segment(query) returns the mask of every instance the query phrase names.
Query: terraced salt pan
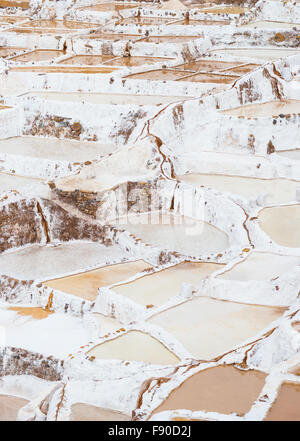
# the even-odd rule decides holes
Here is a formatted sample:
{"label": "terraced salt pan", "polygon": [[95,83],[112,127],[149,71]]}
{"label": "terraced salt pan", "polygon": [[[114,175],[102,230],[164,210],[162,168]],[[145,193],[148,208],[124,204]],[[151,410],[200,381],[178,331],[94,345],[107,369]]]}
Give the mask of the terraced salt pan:
{"label": "terraced salt pan", "polygon": [[145,213],[121,217],[117,220],[111,222],[118,226],[125,229],[146,243],[167,249],[176,251],[183,254],[193,256],[221,252],[229,246],[228,236],[224,232],[209,224],[201,220],[197,220],[184,216],[174,215],[171,213],[162,213],[154,212],[152,213]]}
{"label": "terraced salt pan", "polygon": [[276,154],[280,155],[278,156],[286,157],[293,160],[300,160],[300,149],[296,149],[294,150],[280,151],[276,151]]}
{"label": "terraced salt pan", "polygon": [[242,281],[257,280],[270,280],[292,270],[295,266],[300,265],[300,257],[265,253],[253,252],[247,259],[237,264],[230,270],[216,277],[221,279]]}
{"label": "terraced salt pan", "polygon": [[24,39],[26,34],[47,35],[54,35],[58,37],[67,34],[77,33],[80,29],[74,30],[66,28],[47,28],[39,27],[41,28],[36,27],[36,28],[23,27],[19,26],[21,27],[13,27],[5,30],[6,32],[11,33],[20,34],[24,35]]}
{"label": "terraced salt pan", "polygon": [[29,401],[22,398],[8,395],[0,395],[0,421],[16,421],[19,410],[26,405]]}
{"label": "terraced salt pan", "polygon": [[86,6],[78,8],[78,10],[89,11],[119,11],[125,9],[130,9],[135,8],[139,6],[139,4],[135,3],[123,2],[119,3],[111,2],[105,2],[90,6]]}
{"label": "terraced salt pan", "polygon": [[242,61],[245,58],[251,58],[260,59],[266,61],[271,61],[276,59],[283,58],[294,55],[299,54],[300,50],[286,49],[274,49],[276,48],[265,49],[257,48],[253,49],[249,48],[244,48],[240,49],[216,49],[211,51],[209,53],[222,55],[226,57],[229,56],[239,57]]}
{"label": "terraced salt pan", "polygon": [[186,26],[221,26],[230,25],[230,21],[226,20],[199,20],[186,19],[178,21],[177,21],[173,23],[168,23],[170,26],[170,24]]}
{"label": "terraced salt pan", "polygon": [[160,306],[174,296],[179,294],[181,286],[184,282],[197,286],[201,280],[202,280],[213,272],[222,268],[222,265],[210,263],[199,263],[185,262],[158,272],[153,274],[147,275],[128,283],[112,287],[113,291],[120,295],[123,295],[138,303],[148,306]]}
{"label": "terraced salt pan", "polygon": [[131,104],[138,105],[159,105],[171,102],[178,100],[183,100],[183,97],[173,96],[149,95],[136,95],[116,94],[94,93],[77,93],[39,92],[32,92],[22,96],[29,96],[27,97],[35,96],[43,99],[59,101],[86,102],[94,104],[125,105]]}
{"label": "terraced salt pan", "polygon": [[294,248],[300,247],[300,205],[292,205],[288,206],[269,207],[262,210],[258,216],[260,226],[267,235],[279,245]]}
{"label": "terraced salt pan", "polygon": [[147,64],[162,63],[171,59],[166,58],[150,57],[135,56],[125,57],[114,57],[107,55],[98,56],[90,55],[78,55],[64,60],[59,62],[59,64],[78,65],[98,65],[103,63],[107,65],[114,66],[121,66],[130,67],[141,66]]}
{"label": "terraced salt pan", "polygon": [[237,80],[238,76],[229,75],[213,74],[200,73],[183,78],[182,78],[177,81],[183,81],[196,82],[207,83],[226,84],[230,84],[236,80]]}
{"label": "terraced salt pan", "polygon": [[225,301],[221,301],[203,297],[198,297],[156,315],[149,319],[150,324],[159,325],[178,339],[184,346],[195,358],[209,360],[228,351],[241,344],[246,340],[254,336],[270,323],[281,316],[284,310],[280,308],[250,305]]}
{"label": "terraced salt pan", "polygon": [[278,116],[282,114],[300,114],[300,100],[283,100],[279,101],[272,101],[264,103],[252,104],[222,111],[221,113],[226,114],[224,115],[240,116],[256,118],[261,117],[269,117]]}
{"label": "terraced salt pan", "polygon": [[36,319],[28,315],[20,315],[17,311],[13,311],[4,306],[0,308],[0,325],[4,331],[4,337],[5,345],[15,347],[19,347],[46,355],[52,355],[61,358],[65,358],[72,352],[77,350],[82,345],[86,344],[91,340],[91,336],[89,332],[84,326],[83,320],[72,316],[59,313],[51,314],[47,317],[42,319]]}
{"label": "terraced salt pan", "polygon": [[278,395],[267,415],[264,421],[300,421],[300,384],[297,384],[289,382],[285,382],[280,388]]}
{"label": "terraced salt pan", "polygon": [[175,70],[167,69],[159,69],[155,70],[128,75],[126,78],[136,79],[157,80],[176,80],[183,77],[187,75],[188,74],[184,71]]}
{"label": "terraced salt pan", "polygon": [[114,72],[117,68],[109,67],[90,67],[70,66],[62,65],[40,66],[35,65],[33,66],[15,66],[10,68],[11,71],[16,72],[29,72],[52,73],[59,73],[94,74],[105,74]]}
{"label": "terraced salt pan", "polygon": [[300,24],[294,23],[279,22],[271,21],[257,21],[255,22],[254,22],[243,25],[244,26],[252,28],[269,29],[299,29]]}
{"label": "terraced salt pan", "polygon": [[46,19],[42,20],[33,20],[23,24],[22,27],[27,28],[25,27],[32,28],[41,28],[54,29],[52,28],[61,29],[83,29],[90,28],[99,27],[99,24],[92,23],[88,22],[73,21],[65,20],[49,20]]}
{"label": "terraced salt pan", "polygon": [[131,24],[137,25],[148,26],[164,25],[173,20],[171,19],[173,18],[155,17],[134,16],[130,17],[124,18],[117,22],[118,25]]}
{"label": "terraced salt pan", "polygon": [[22,194],[26,195],[28,197],[33,196],[37,196],[37,195],[41,197],[50,198],[50,191],[49,187],[47,183],[39,179],[32,178],[13,175],[2,173],[0,173],[0,193],[4,192],[5,193],[14,190],[18,191]]}
{"label": "terraced salt pan", "polygon": [[108,247],[95,242],[72,241],[70,242],[61,244],[57,246],[39,246],[37,245],[24,248],[17,251],[0,255],[0,262],[1,274],[5,274],[23,280],[31,280],[35,279],[44,280],[48,280],[63,274],[72,274],[87,270],[85,269],[90,266],[98,267],[110,261],[121,260],[124,256],[122,251],[117,245]]}
{"label": "terraced salt pan", "polygon": [[222,70],[241,65],[241,63],[232,61],[222,61],[206,59],[199,59],[201,60],[192,61],[188,63],[177,65],[175,69],[179,69],[195,71],[202,71],[211,72],[222,71]]}
{"label": "terraced salt pan", "polygon": [[76,55],[65,59],[58,62],[58,64],[77,65],[99,65],[106,61],[107,61],[113,58],[111,55]]}
{"label": "terraced salt pan", "polygon": [[77,403],[72,405],[71,410],[71,415],[70,420],[73,421],[129,421],[131,420],[130,416],[120,412],[109,409],[94,406],[83,403]]}
{"label": "terraced salt pan", "polygon": [[52,60],[58,57],[63,55],[63,51],[57,50],[38,49],[28,53],[15,56],[11,58],[11,60],[19,62],[37,62],[49,60]]}
{"label": "terraced salt pan", "polygon": [[187,174],[176,178],[182,182],[186,182],[193,185],[209,187],[224,192],[228,192],[248,198],[253,198],[262,197],[265,205],[277,203],[285,203],[292,202],[297,200],[297,189],[300,188],[300,181],[296,181],[285,179],[263,179],[234,176],[230,176],[207,174]]}
{"label": "terraced salt pan", "polygon": [[242,415],[249,411],[252,405],[259,395],[264,385],[266,375],[258,371],[242,371],[232,366],[218,366],[213,368],[202,371],[192,376],[182,383],[177,389],[173,390],[167,398],[153,413],[156,414],[163,411],[172,410],[183,409],[195,411],[218,412],[223,414],[236,413]]}
{"label": "terraced salt pan", "polygon": [[190,74],[184,70],[168,69],[162,69],[160,70],[156,70],[128,75],[126,78],[137,79],[155,80],[180,81],[198,82],[205,83],[215,83],[228,84],[232,82],[238,78],[238,76],[215,74],[204,73]]}
{"label": "terraced salt pan", "polygon": [[124,40],[129,41],[127,40],[134,41],[139,40],[143,37],[142,36],[137,34],[113,34],[101,32],[95,32],[88,34],[84,35],[80,35],[80,37],[79,38],[84,40],[89,39],[94,39],[108,41],[122,41]]}
{"label": "terraced salt pan", "polygon": [[82,162],[88,160],[93,160],[100,156],[108,155],[114,151],[115,147],[109,144],[103,144],[96,142],[88,142],[54,138],[43,138],[31,136],[23,136],[21,137],[16,137],[3,140],[0,140],[0,153],[47,159],[61,161]]}
{"label": "terraced salt pan", "polygon": [[137,261],[119,264],[106,266],[102,268],[67,277],[66,277],[45,282],[45,285],[77,296],[82,297],[88,300],[93,300],[97,297],[99,288],[120,282],[127,279],[144,270],[151,268],[151,265],[141,260]]}
{"label": "terraced salt pan", "polygon": [[199,8],[199,11],[211,14],[243,14],[249,11],[249,8],[247,8],[236,6],[229,6],[225,5],[223,6]]}
{"label": "terraced salt pan", "polygon": [[138,331],[130,331],[130,332],[96,346],[87,353],[89,356],[93,356],[99,359],[111,359],[115,360],[138,361],[146,363],[158,364],[162,365],[177,364],[180,360],[161,343],[157,340],[149,335]]}
{"label": "terraced salt pan", "polygon": [[150,36],[141,40],[144,43],[158,43],[156,44],[163,43],[181,43],[189,41],[196,39],[202,39],[203,37],[202,35],[194,36],[184,36],[186,35],[178,36],[169,35],[171,36],[160,35],[162,36]]}

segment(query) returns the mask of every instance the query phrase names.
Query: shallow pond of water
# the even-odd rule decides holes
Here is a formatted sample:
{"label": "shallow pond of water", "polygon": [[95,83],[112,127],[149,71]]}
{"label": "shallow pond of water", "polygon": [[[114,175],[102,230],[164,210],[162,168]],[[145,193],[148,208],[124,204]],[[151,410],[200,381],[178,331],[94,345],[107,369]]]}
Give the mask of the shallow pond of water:
{"label": "shallow pond of water", "polygon": [[247,105],[232,109],[222,111],[222,113],[226,115],[237,116],[242,116],[250,118],[269,117],[276,117],[280,115],[291,114],[300,114],[300,100],[283,100],[279,101],[272,101],[264,103],[253,104]]}
{"label": "shallow pond of water", "polygon": [[190,377],[186,380],[176,389],[172,391],[166,399],[153,413],[154,414],[164,411],[182,409],[196,411],[217,412],[225,414],[235,413],[242,415],[249,411],[252,405],[259,395],[264,385],[266,375],[258,371],[242,371],[232,366],[218,366],[200,372]]}
{"label": "shallow pond of water", "polygon": [[110,265],[94,270],[75,275],[57,279],[50,280],[44,283],[49,287],[90,300],[94,300],[97,297],[99,288],[123,281],[146,269],[151,268],[151,265],[141,260],[138,261],[123,263],[122,264]]}
{"label": "shallow pond of water", "polygon": [[258,216],[260,226],[267,235],[279,245],[287,247],[297,248],[300,247],[300,204],[296,205],[276,206],[263,209]]}
{"label": "shallow pond of water", "polygon": [[169,309],[150,318],[149,322],[160,326],[176,337],[195,358],[200,359],[209,360],[228,351],[241,344],[246,340],[254,336],[270,323],[282,315],[284,311],[283,308],[259,306],[212,299],[204,297],[197,297],[177,306]]}
{"label": "shallow pond of water", "polygon": [[288,256],[275,254],[261,253],[254,252],[244,261],[236,265],[230,270],[216,277],[221,279],[241,281],[258,280],[262,281],[265,280],[270,280],[280,276],[296,267],[298,265],[300,265],[300,257],[294,256]]}
{"label": "shallow pond of water", "polygon": [[293,383],[289,382],[285,382],[281,386],[277,397],[271,408],[266,416],[265,421],[300,421],[300,384]]}
{"label": "shallow pond of water", "polygon": [[71,410],[71,415],[70,420],[73,421],[129,421],[131,420],[130,416],[120,412],[91,405],[83,403],[77,403],[72,405]]}
{"label": "shallow pond of water", "polygon": [[229,246],[229,242],[227,234],[215,227],[203,221],[190,218],[186,216],[175,215],[171,213],[153,212],[151,213],[145,213],[134,215],[134,214],[122,217],[115,221],[110,222],[121,228],[125,229],[144,242],[159,247],[176,251],[185,255],[194,256],[207,255],[223,251]]}
{"label": "shallow pond of water", "polygon": [[160,342],[148,334],[143,333],[139,331],[131,331],[114,339],[105,342],[100,345],[96,346],[87,353],[89,356],[93,356],[99,359],[108,359],[132,361],[137,361],[161,365],[179,364],[179,359]]}
{"label": "shallow pond of water", "polygon": [[1,395],[0,393],[0,421],[16,421],[19,410],[26,405],[29,401],[25,399],[18,397],[7,395]]}
{"label": "shallow pond of water", "polygon": [[83,162],[89,160],[93,160],[100,156],[105,156],[114,152],[116,148],[114,145],[107,144],[103,144],[96,142],[78,141],[67,139],[51,138],[42,138],[34,136],[24,136],[22,137],[15,137],[3,140],[0,140],[0,153],[16,155],[20,156],[40,158],[59,161]]}
{"label": "shallow pond of water", "polygon": [[44,280],[48,280],[62,274],[78,273],[85,270],[89,266],[97,267],[114,260],[122,259],[123,253],[119,246],[106,247],[96,242],[82,242],[72,241],[68,243],[64,243],[57,246],[42,246],[36,245],[24,248],[17,251],[0,255],[0,262],[1,274],[5,274],[23,280],[31,280],[35,279]]}
{"label": "shallow pond of water", "polygon": [[186,182],[196,186],[202,186],[213,188],[222,192],[229,192],[247,198],[255,198],[259,197],[263,199],[265,205],[277,203],[285,203],[297,201],[297,188],[300,188],[300,181],[296,181],[285,179],[264,179],[235,176],[231,176],[208,174],[188,174],[186,175],[178,176],[177,179],[183,182]]}
{"label": "shallow pond of water", "polygon": [[138,303],[148,306],[159,306],[175,295],[179,294],[181,286],[184,282],[197,286],[200,282],[202,280],[213,272],[222,268],[222,265],[210,263],[199,263],[185,262],[158,272],[153,274],[147,275],[128,283],[112,287],[113,291],[120,295],[123,295]]}

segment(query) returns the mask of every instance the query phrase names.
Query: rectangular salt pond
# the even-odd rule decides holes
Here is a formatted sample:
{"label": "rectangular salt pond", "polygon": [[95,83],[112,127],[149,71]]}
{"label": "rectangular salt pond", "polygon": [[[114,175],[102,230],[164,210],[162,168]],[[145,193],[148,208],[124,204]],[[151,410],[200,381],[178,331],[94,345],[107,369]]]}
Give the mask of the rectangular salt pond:
{"label": "rectangular salt pond", "polygon": [[25,399],[22,398],[9,395],[4,395],[0,394],[0,421],[16,421],[19,410],[27,404],[29,403],[29,401]]}
{"label": "rectangular salt pond", "polygon": [[250,305],[201,297],[197,297],[178,306],[171,308],[156,315],[149,319],[150,324],[158,325],[176,337],[181,344],[197,359],[209,360],[228,351],[241,344],[246,340],[254,336],[270,323],[281,316],[284,312],[284,308]]}
{"label": "rectangular salt pond", "polygon": [[59,50],[58,50],[37,49],[37,50],[23,54],[12,57],[11,60],[18,62],[37,62],[50,60],[54,60],[54,59],[63,55],[63,51]]}
{"label": "rectangular salt pond", "polygon": [[187,97],[152,95],[138,95],[116,94],[94,93],[77,93],[39,92],[32,92],[22,96],[35,97],[43,99],[59,101],[85,102],[93,104],[123,105],[133,104],[134,105],[150,105],[156,106],[172,102],[174,101],[188,99]]}
{"label": "rectangular salt pond", "polygon": [[145,306],[159,306],[163,304],[171,298],[179,294],[182,283],[186,282],[195,286],[195,287],[206,277],[215,271],[217,271],[222,268],[222,265],[210,263],[199,263],[185,262],[158,272],[144,276],[131,282],[113,287],[112,290],[118,294],[123,295],[136,302]]}
{"label": "rectangular salt pond", "polygon": [[256,252],[253,252],[247,259],[237,264],[230,270],[216,277],[227,280],[246,281],[255,280],[261,281],[274,279],[276,277],[280,276],[294,268],[300,264],[300,257]]}
{"label": "rectangular salt pond", "polygon": [[135,361],[160,365],[170,365],[179,363],[180,360],[161,343],[150,335],[139,331],[131,331],[125,334],[96,346],[87,353],[87,355],[96,357],[97,359],[101,359]]}
{"label": "rectangular salt pond", "polygon": [[278,395],[275,400],[266,416],[265,421],[300,421],[300,384],[296,383],[288,382],[284,382],[280,388]]}
{"label": "rectangular salt pond", "polygon": [[183,71],[167,69],[159,69],[155,70],[128,75],[126,78],[136,79],[155,80],[166,80],[170,81],[173,80],[177,80],[187,75],[187,72]]}
{"label": "rectangular salt pond", "polygon": [[218,54],[226,57],[231,56],[237,57],[242,60],[246,58],[250,58],[262,60],[267,62],[268,61],[277,60],[275,59],[284,58],[293,55],[299,54],[300,50],[295,49],[277,48],[270,48],[266,49],[256,48],[245,48],[237,49],[231,48],[229,49],[216,49],[209,52],[212,54]]}
{"label": "rectangular salt pond", "polygon": [[230,25],[230,21],[226,20],[199,20],[186,19],[178,21],[177,21],[173,23],[168,23],[168,25],[172,25],[193,26],[221,26]]}
{"label": "rectangular salt pond", "polygon": [[285,29],[294,30],[299,29],[300,24],[294,23],[292,23],[271,21],[260,20],[262,21],[257,21],[242,25],[242,27],[246,27],[262,29],[275,29],[273,30],[281,29]]}
{"label": "rectangular salt pond", "polygon": [[232,61],[223,61],[207,59],[202,59],[194,61],[193,61],[183,64],[176,66],[176,69],[196,71],[204,71],[208,72],[217,71],[222,71],[222,70],[241,65],[241,63]]}
{"label": "rectangular salt pond", "polygon": [[[277,151],[275,152],[280,156],[285,157],[292,160],[300,160],[300,149],[295,149],[295,150]],[[300,189],[300,182],[298,182],[299,186]]]}
{"label": "rectangular salt pond", "polygon": [[72,405],[71,412],[70,421],[131,421],[131,417],[125,414],[114,410],[102,408],[87,404],[83,403],[77,403]]}
{"label": "rectangular salt pond", "polygon": [[145,213],[121,217],[117,220],[112,220],[111,223],[132,233],[135,237],[140,239],[145,243],[158,247],[170,250],[173,250],[188,256],[196,256],[205,255],[222,252],[228,247],[229,243],[227,234],[215,227],[203,221],[190,218],[186,216],[175,215],[170,212],[155,212],[151,213]]}
{"label": "rectangular salt pond", "polygon": [[28,22],[22,25],[22,27],[27,28],[25,27],[35,28],[60,29],[83,29],[90,28],[99,27],[99,24],[95,23],[75,21],[65,20],[52,20],[42,19],[40,20],[31,20]]}
{"label": "rectangular salt pond", "polygon": [[237,116],[242,116],[250,118],[269,117],[273,117],[278,116],[282,114],[300,114],[300,100],[280,100],[276,101],[272,101],[263,103],[251,104],[231,109],[225,110],[220,112],[226,115]]}
{"label": "rectangular salt pond", "polygon": [[264,385],[266,375],[258,371],[251,370],[247,371],[243,371],[228,365],[226,366],[219,366],[204,370],[190,377],[186,380],[177,388],[172,391],[166,399],[152,414],[157,414],[162,411],[183,409],[195,411],[218,412],[224,414],[235,413],[242,415],[249,411],[252,405],[259,395]]}
{"label": "rectangular salt pond", "polygon": [[178,176],[177,179],[195,186],[203,186],[215,189],[222,192],[229,192],[247,198],[263,198],[265,205],[277,203],[283,203],[292,202],[297,200],[297,189],[300,188],[300,182],[286,179],[264,179],[233,176],[206,174],[188,174],[186,175]]}
{"label": "rectangular salt pond", "polygon": [[199,73],[183,78],[182,78],[177,81],[185,81],[194,82],[207,83],[226,84],[230,84],[238,79],[237,75],[229,75],[213,74]]}
{"label": "rectangular salt pond", "polygon": [[131,67],[157,63],[161,63],[173,59],[168,58],[148,57],[139,56],[121,57],[115,57],[107,55],[98,56],[90,55],[77,55],[64,60],[59,62],[59,64],[86,65],[98,65],[103,63],[110,66],[120,66]]}
{"label": "rectangular salt pond", "polygon": [[139,40],[143,37],[142,36],[138,34],[113,34],[101,32],[93,32],[93,33],[82,35],[81,34],[78,38],[85,40],[88,39],[92,39],[108,41],[127,41],[129,40],[134,41]]}
{"label": "rectangular salt pond", "polygon": [[71,73],[76,74],[106,74],[114,72],[117,68],[109,67],[87,67],[73,66],[59,65],[43,66],[39,66],[33,65],[35,66],[15,66],[10,68],[10,71],[17,72],[29,72],[52,73],[63,73],[67,74]]}
{"label": "rectangular salt pond", "polygon": [[96,242],[72,241],[55,246],[43,246],[35,245],[0,255],[0,263],[1,273],[22,280],[32,280],[36,279],[43,280],[48,280],[64,274],[72,274],[82,272],[91,266],[95,268],[99,267],[112,261],[120,260],[125,257],[120,247],[116,245],[107,247]]}
{"label": "rectangular salt pond", "polygon": [[82,141],[78,141],[66,139],[52,138],[42,138],[34,136],[23,136],[21,137],[16,137],[3,140],[0,140],[0,153],[16,155],[20,156],[40,158],[59,161],[83,162],[89,160],[93,160],[100,156],[105,156],[115,151],[116,147],[112,144],[103,144],[96,142]]}
{"label": "rectangular salt pond", "polygon": [[71,276],[58,279],[49,280],[43,284],[52,288],[93,301],[97,297],[99,288],[123,281],[146,269],[151,268],[151,265],[141,260],[137,261],[124,263],[114,265],[110,265],[94,270]]}
{"label": "rectangular salt pond", "polygon": [[296,248],[300,248],[300,204],[296,205],[277,206],[265,208],[261,211],[258,216],[260,227],[271,239],[279,245],[286,247]]}

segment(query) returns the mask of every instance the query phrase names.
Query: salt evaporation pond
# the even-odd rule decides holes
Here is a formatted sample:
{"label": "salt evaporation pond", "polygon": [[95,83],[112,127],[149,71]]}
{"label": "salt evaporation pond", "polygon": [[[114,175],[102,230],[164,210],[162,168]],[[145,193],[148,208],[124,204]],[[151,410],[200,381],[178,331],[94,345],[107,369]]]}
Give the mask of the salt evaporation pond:
{"label": "salt evaporation pond", "polygon": [[136,302],[148,306],[159,306],[169,300],[170,298],[179,294],[181,286],[184,282],[197,286],[200,282],[202,280],[213,272],[222,268],[222,265],[210,263],[199,263],[185,262],[158,272],[146,275],[131,282],[112,287],[112,290],[118,294],[123,295]]}
{"label": "salt evaporation pond", "polygon": [[260,228],[275,242],[279,245],[287,247],[296,248],[300,248],[300,204],[298,205],[275,206],[263,209],[258,216]]}
{"label": "salt evaporation pond", "polygon": [[218,253],[228,248],[229,244],[228,236],[224,232],[213,226],[203,221],[190,218],[186,216],[174,215],[171,213],[141,213],[143,214],[132,215],[121,217],[116,221],[111,221],[117,226],[125,229],[144,242],[158,247],[176,251],[185,255],[193,256]]}
{"label": "salt evaporation pond", "polygon": [[285,179],[262,179],[245,177],[208,174],[187,174],[176,178],[182,182],[186,182],[193,185],[209,187],[222,192],[229,192],[247,198],[256,198],[260,197],[264,202],[265,205],[277,203],[283,203],[292,202],[297,200],[297,189],[300,189],[300,181],[297,181]]}
{"label": "salt evaporation pond", "polygon": [[217,412],[225,414],[235,413],[242,415],[249,411],[253,403],[258,397],[264,385],[266,375],[258,371],[243,371],[232,366],[218,366],[200,372],[192,376],[186,380],[176,389],[171,392],[167,398],[153,413],[154,414],[164,411],[182,409],[196,411]]}
{"label": "salt evaporation pond", "polygon": [[150,318],[149,323],[158,325],[176,337],[195,358],[205,360],[209,360],[228,351],[241,344],[246,340],[253,337],[273,321],[280,317],[283,314],[284,308],[250,305],[228,301],[222,301],[204,297],[196,297],[191,300],[185,302],[177,306],[168,309]]}
{"label": "salt evaporation pond", "polygon": [[98,294],[98,289],[104,286],[107,286],[127,279],[144,270],[151,268],[151,265],[141,260],[138,261],[130,262],[113,265],[109,265],[95,270],[89,271],[74,275],[57,279],[50,280],[44,283],[49,287],[90,300],[95,300]]}
{"label": "salt evaporation pond", "polygon": [[87,353],[89,356],[93,356],[99,359],[111,359],[116,360],[137,361],[161,365],[170,365],[179,363],[180,360],[161,343],[150,335],[139,331],[129,331],[129,332],[116,338],[106,341],[101,344],[96,346]]}

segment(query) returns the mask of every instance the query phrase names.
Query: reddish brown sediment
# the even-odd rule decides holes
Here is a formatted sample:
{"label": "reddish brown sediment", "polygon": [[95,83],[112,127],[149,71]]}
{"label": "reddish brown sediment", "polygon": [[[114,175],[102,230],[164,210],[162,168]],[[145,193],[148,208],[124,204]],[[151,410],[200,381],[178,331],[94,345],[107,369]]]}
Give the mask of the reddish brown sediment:
{"label": "reddish brown sediment", "polygon": [[264,385],[266,375],[258,371],[243,371],[232,366],[218,366],[218,367],[207,369],[196,374],[190,377],[186,380],[176,389],[172,391],[162,404],[153,411],[152,415],[168,410],[184,409],[194,411],[217,412],[225,414],[234,413],[242,415],[249,411],[253,403],[258,397]]}
{"label": "reddish brown sediment", "polygon": [[300,384],[289,382],[284,382],[281,386],[275,401],[272,405],[267,414],[265,421],[300,421]]}

